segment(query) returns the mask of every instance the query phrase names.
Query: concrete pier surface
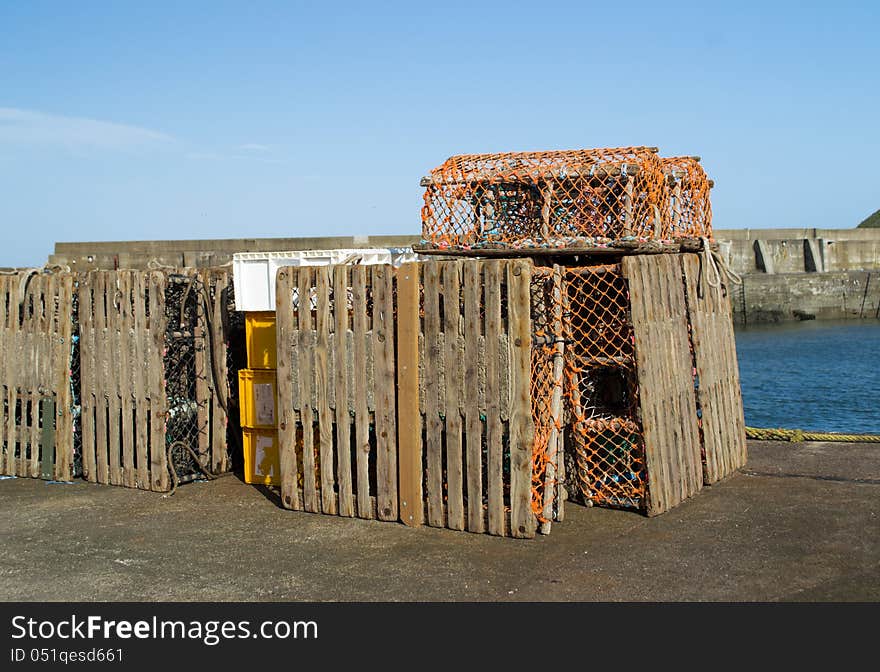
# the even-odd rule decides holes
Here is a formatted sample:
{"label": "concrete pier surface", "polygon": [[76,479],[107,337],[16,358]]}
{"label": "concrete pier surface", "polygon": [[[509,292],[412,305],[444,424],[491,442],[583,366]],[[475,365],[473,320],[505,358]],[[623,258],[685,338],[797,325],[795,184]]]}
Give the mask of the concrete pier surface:
{"label": "concrete pier surface", "polygon": [[520,600],[607,601],[880,601],[880,448],[878,444],[751,442],[747,467],[662,516],[650,519],[634,513],[569,505],[564,520],[547,536],[525,541],[428,528],[412,529],[396,524],[291,512],[280,509],[272,491],[243,484],[236,475],[181,487],[173,497],[121,488],[83,483],[66,485],[26,479],[0,480],[0,601],[265,601],[497,601]]}

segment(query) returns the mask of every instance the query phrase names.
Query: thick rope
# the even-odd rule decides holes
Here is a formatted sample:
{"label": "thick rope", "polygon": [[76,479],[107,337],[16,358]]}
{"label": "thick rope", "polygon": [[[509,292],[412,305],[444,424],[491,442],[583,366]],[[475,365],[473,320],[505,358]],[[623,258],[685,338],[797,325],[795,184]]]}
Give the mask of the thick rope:
{"label": "thick rope", "polygon": [[706,280],[708,285],[713,288],[720,288],[726,279],[732,284],[741,285],[743,281],[742,277],[737,273],[731,269],[720,253],[712,249],[709,240],[705,237],[701,237],[704,256],[704,260],[703,265],[706,270]]}
{"label": "thick rope", "polygon": [[746,427],[746,436],[751,439],[766,440],[781,440],[793,442],[812,441],[862,442],[871,443],[880,443],[880,435],[872,434],[849,434],[837,433],[809,432],[798,429],[782,429]]}
{"label": "thick rope", "polygon": [[161,262],[157,259],[153,257],[146,265],[147,270],[165,270],[176,271],[177,267],[168,265]]}
{"label": "thick rope", "polygon": [[174,441],[166,447],[166,460],[172,483],[171,488],[166,496],[169,497],[174,495],[179,485],[179,477],[173,463],[172,454],[172,449],[176,446],[184,448],[190,455],[198,469],[207,480],[216,480],[217,476],[212,473],[202,464],[197,453],[187,443],[180,441]]}
{"label": "thick rope", "polygon": [[54,271],[70,272],[70,266],[54,264],[40,267],[35,267],[10,271],[1,271],[0,275],[13,276],[20,276],[19,282],[18,301],[19,310],[21,310],[25,303],[28,285],[33,277],[45,272],[56,272]]}

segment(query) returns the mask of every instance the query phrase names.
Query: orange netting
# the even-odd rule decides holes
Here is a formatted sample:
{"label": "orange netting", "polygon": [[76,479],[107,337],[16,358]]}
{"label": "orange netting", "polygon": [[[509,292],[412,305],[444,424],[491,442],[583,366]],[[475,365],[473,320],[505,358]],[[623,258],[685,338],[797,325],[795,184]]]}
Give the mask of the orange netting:
{"label": "orange netting", "polygon": [[545,512],[545,492],[556,484],[555,468],[559,447],[559,438],[564,427],[563,371],[562,312],[554,299],[561,294],[561,276],[545,268],[535,268],[532,275],[531,288],[532,347],[531,352],[531,398],[532,414],[535,430],[532,452],[532,510],[540,522],[552,520],[557,509],[554,501]]}
{"label": "orange netting", "polygon": [[[421,182],[426,188],[422,213],[422,236],[426,243],[439,248],[534,248],[563,247],[612,241],[649,240],[709,236],[708,181],[694,158],[660,159],[655,148],[630,147],[605,149],[465,155],[451,157]],[[678,198],[674,210],[671,199]]]}
{"label": "orange netting", "polygon": [[711,211],[710,190],[712,185],[699,161],[699,157],[673,157],[662,159],[666,181],[667,194],[664,201],[669,204],[668,225],[664,237],[671,238],[695,235],[711,237]]}
{"label": "orange netting", "polygon": [[554,479],[548,477],[548,468],[557,466],[558,432],[563,430],[574,454],[574,470],[569,476],[570,490],[586,503],[641,509],[645,498],[647,478],[641,429],[638,418],[638,397],[627,285],[617,264],[587,267],[558,268],[555,272],[545,268],[534,268],[532,286],[533,347],[532,352],[532,406],[535,431],[533,450],[533,511],[541,522],[548,519],[544,496]]}
{"label": "orange netting", "polygon": [[582,497],[590,503],[635,508],[643,506],[646,488],[646,473],[643,444],[638,416],[638,392],[635,371],[633,338],[629,315],[629,290],[618,265],[598,266],[566,269],[566,318],[564,322],[566,345],[566,393],[571,414],[571,433],[575,453],[577,486]]}

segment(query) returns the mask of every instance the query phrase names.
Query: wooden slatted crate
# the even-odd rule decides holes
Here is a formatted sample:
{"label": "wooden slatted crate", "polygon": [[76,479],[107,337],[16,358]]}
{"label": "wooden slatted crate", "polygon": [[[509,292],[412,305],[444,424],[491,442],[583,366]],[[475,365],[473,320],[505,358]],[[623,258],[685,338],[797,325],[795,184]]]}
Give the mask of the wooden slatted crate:
{"label": "wooden slatted crate", "polygon": [[[80,274],[78,280],[81,374],[83,474],[88,481],[165,492],[187,474],[171,473],[171,464],[182,459],[200,461],[197,469],[219,474],[229,469],[227,445],[227,407],[229,396],[225,326],[226,292],[230,282],[226,271],[186,271],[181,273],[129,271],[96,271]],[[176,303],[167,305],[166,298],[176,285]]]}
{"label": "wooden slatted crate", "polygon": [[[421,524],[522,537],[534,536],[536,523],[531,507],[531,438],[533,431],[530,402],[529,262],[500,260],[481,263],[438,261],[395,268],[388,266],[287,267],[279,270],[277,290],[279,427],[283,504],[292,509]],[[297,458],[297,436],[303,437],[302,458]],[[483,296],[489,296],[490,311],[482,310]]]}
{"label": "wooden slatted crate", "polygon": [[[723,299],[714,296],[706,306],[690,299],[683,280],[692,274],[683,255],[641,255],[593,269],[561,266],[537,268],[527,259],[433,261],[405,266],[281,268],[277,277],[279,446],[283,505],[291,509],[521,537],[549,531],[551,521],[563,520],[565,493],[565,423],[581,423],[583,431],[615,431],[643,464],[641,488],[631,504],[649,515],[660,514],[698,492],[704,483],[744,463],[742,423],[731,425],[726,434],[718,427],[742,412],[729,353],[712,359],[700,338],[723,338],[729,352],[733,340]],[[571,396],[573,375],[561,375],[580,353],[605,339],[621,339],[619,353],[612,346],[580,358],[591,366],[625,368],[634,379],[633,395],[622,417],[604,419],[594,399]],[[593,273],[610,276],[623,303],[610,312],[608,287],[594,297],[596,312],[590,319],[570,305],[575,278]],[[586,479],[618,479],[622,474],[609,472],[610,453],[600,455]],[[576,341],[565,324],[581,318],[585,341]],[[694,390],[694,358],[706,384],[700,397]],[[697,420],[698,399],[705,419],[702,431]],[[571,399],[583,405],[576,421]]]}
{"label": "wooden slatted crate", "polygon": [[73,301],[73,276],[69,274],[38,274],[25,272],[0,276],[0,382],[2,393],[0,404],[0,474],[7,475],[68,481],[75,475],[74,434],[70,379],[71,361],[74,344],[74,324],[71,318]]}

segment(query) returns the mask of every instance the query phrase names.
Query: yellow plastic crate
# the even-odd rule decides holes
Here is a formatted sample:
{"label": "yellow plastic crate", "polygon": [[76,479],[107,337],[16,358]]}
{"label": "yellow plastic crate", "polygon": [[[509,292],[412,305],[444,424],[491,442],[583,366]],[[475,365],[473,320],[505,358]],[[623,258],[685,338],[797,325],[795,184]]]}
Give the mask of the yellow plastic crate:
{"label": "yellow plastic crate", "polygon": [[276,317],[274,312],[245,312],[247,358],[248,368],[253,369],[277,369],[276,358]]}
{"label": "yellow plastic crate", "polygon": [[246,428],[242,428],[245,464],[245,483],[254,484],[281,486],[281,480],[277,431],[273,430]]}
{"label": "yellow plastic crate", "polygon": [[276,371],[272,370],[261,370],[241,369],[239,373],[239,388],[240,426],[255,429],[276,429],[277,409]]}

